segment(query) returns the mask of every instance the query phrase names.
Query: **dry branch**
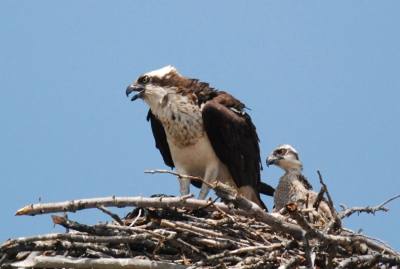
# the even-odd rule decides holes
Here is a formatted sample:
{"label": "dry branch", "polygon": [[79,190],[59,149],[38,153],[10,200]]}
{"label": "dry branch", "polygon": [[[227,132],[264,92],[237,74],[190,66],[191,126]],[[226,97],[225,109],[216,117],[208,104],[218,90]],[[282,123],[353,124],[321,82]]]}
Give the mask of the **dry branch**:
{"label": "dry branch", "polygon": [[379,262],[392,264],[395,265],[400,264],[400,256],[390,255],[374,254],[376,255],[368,255],[353,257],[348,258],[342,261],[336,268],[337,269],[352,268],[356,265],[357,265],[361,263],[370,263],[370,267],[363,267],[366,268],[372,268],[371,264]]}
{"label": "dry branch", "polygon": [[29,263],[25,263],[24,261],[12,263],[12,267],[24,267],[47,268],[88,268],[111,269],[115,268],[134,269],[149,269],[153,268],[162,269],[183,269],[188,267],[171,263],[160,262],[147,260],[135,259],[110,259],[104,258],[100,259],[80,258],[68,258],[60,256],[55,256],[53,257],[36,257],[33,261]]}
{"label": "dry branch", "polygon": [[[45,204],[41,203],[28,205],[18,210],[15,214],[17,216],[26,215],[35,216],[33,215],[66,212],[74,212],[87,209],[96,208],[100,205],[108,207],[155,207],[159,208],[182,207],[195,209],[202,207],[206,210],[213,211],[212,205],[210,202],[203,200],[191,199],[187,199],[180,197],[158,197],[154,198],[136,197],[119,197],[113,196],[111,197],[97,198],[74,200],[56,203],[47,203]],[[236,212],[223,203],[213,203],[226,213],[244,214],[244,212]],[[190,195],[192,198],[194,195]]]}
{"label": "dry branch", "polygon": [[383,206],[386,204],[391,201],[400,197],[400,194],[393,197],[374,207],[357,207],[347,208],[344,204],[340,204],[340,205],[343,209],[343,210],[339,215],[339,217],[343,219],[343,218],[348,217],[354,213],[359,212],[359,213],[363,212],[375,214],[376,211],[383,211],[387,212],[389,209]]}
{"label": "dry branch", "polygon": [[54,224],[58,224],[66,228],[69,228],[78,231],[99,236],[112,236],[116,235],[116,233],[112,231],[106,229],[102,229],[97,227],[94,227],[79,223],[68,219],[63,217],[52,215],[52,219]]}
{"label": "dry branch", "polygon": [[[312,266],[324,268],[369,268],[380,263],[381,268],[389,268],[400,263],[398,253],[386,244],[378,244],[376,239],[344,229],[337,222],[355,212],[362,212],[357,208],[346,208],[337,215],[326,186],[319,172],[321,183],[330,201],[332,213],[336,218],[331,222],[313,222],[311,218],[306,217],[311,211],[316,217],[315,210],[297,210],[296,205],[287,205],[281,213],[269,213],[262,210],[259,206],[239,195],[235,189],[220,182],[214,182],[211,186],[215,192],[226,204],[209,201],[192,200],[193,195],[182,197],[157,197],[153,198],[135,197],[116,197],[87,199],[58,203],[30,205],[19,210],[15,215],[30,215],[60,212],[72,212],[96,207],[112,217],[115,222],[90,226],[59,216],[52,216],[53,222],[74,231],[66,234],[53,234],[11,239],[0,246],[0,266],[24,267],[103,268],[259,268],[289,268],[296,266],[303,268]],[[136,208],[124,218],[119,217],[104,206],[132,206]],[[385,209],[384,205],[399,195],[363,212],[373,212]],[[171,173],[179,177],[189,177],[165,170],[155,170],[150,172]]]}
{"label": "dry branch", "polygon": [[112,212],[108,209],[103,206],[104,205],[100,205],[96,207],[99,209],[103,212],[109,215],[110,216],[121,225],[125,225],[124,224],[117,214],[116,214]]}
{"label": "dry branch", "polygon": [[8,241],[0,247],[0,253],[14,248],[19,246],[26,245],[30,243],[38,241],[61,240],[65,240],[78,242],[95,243],[134,243],[148,239],[153,237],[149,234],[141,234],[129,236],[108,236],[104,237],[96,236],[90,236],[86,234],[74,233],[70,233],[66,234],[48,234],[29,237],[24,237],[12,239]]}

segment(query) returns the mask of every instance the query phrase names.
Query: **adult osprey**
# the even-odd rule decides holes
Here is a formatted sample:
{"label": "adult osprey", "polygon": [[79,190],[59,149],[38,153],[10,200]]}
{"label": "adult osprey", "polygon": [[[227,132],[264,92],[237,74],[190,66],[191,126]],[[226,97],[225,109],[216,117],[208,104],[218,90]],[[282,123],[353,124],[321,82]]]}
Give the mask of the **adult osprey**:
{"label": "adult osprey", "polygon": [[[302,173],[302,169],[303,167],[297,152],[291,145],[280,145],[270,154],[266,162],[268,166],[274,164],[286,171],[285,175],[280,178],[278,186],[275,191],[274,196],[274,212],[277,212],[287,204],[291,203],[295,203],[300,209],[305,208],[311,208],[317,197],[317,193],[314,192],[311,185]],[[332,216],[327,200],[323,199],[319,206],[318,211],[330,219]],[[306,203],[308,199],[308,204]]]}
{"label": "adult osprey", "polygon": [[[249,115],[244,111],[245,105],[226,92],[214,90],[208,83],[200,82],[196,79],[182,77],[172,65],[142,75],[125,90],[128,97],[131,92],[138,92],[130,99],[133,101],[141,97],[150,107],[146,120],[150,121],[157,148],[160,150],[166,166],[176,167],[177,173],[201,177],[208,182],[221,181],[234,187],[245,197],[266,209],[259,196],[259,192],[273,196],[273,188],[264,183],[260,185],[260,172],[261,162],[260,157],[259,140],[254,126]],[[190,180],[186,178],[179,178],[181,196],[189,193],[190,185]],[[198,199],[205,199],[210,189],[207,185],[196,182],[191,183],[197,187],[201,187]]]}

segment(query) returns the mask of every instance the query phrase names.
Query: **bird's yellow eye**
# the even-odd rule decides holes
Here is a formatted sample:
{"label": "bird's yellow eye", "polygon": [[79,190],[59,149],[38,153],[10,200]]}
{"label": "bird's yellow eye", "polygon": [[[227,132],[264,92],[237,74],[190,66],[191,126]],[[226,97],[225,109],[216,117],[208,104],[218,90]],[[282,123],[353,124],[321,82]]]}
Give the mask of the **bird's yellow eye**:
{"label": "bird's yellow eye", "polygon": [[139,82],[143,84],[147,84],[150,80],[148,76],[144,76],[140,78],[139,81]]}

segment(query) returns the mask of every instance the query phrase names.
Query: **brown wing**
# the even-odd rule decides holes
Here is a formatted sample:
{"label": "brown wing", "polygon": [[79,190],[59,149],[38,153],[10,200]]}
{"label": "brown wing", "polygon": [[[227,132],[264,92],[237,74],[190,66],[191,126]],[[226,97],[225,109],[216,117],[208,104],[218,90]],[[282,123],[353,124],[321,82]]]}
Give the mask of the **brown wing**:
{"label": "brown wing", "polygon": [[155,117],[151,111],[150,109],[147,116],[147,121],[150,121],[152,130],[156,145],[156,147],[160,152],[163,158],[164,162],[167,166],[171,167],[171,169],[175,167],[172,158],[167,140],[165,131],[163,126],[161,122]]}
{"label": "brown wing", "polygon": [[241,110],[245,106],[228,94],[220,92],[219,96],[205,103],[202,112],[204,127],[214,150],[219,159],[227,166],[232,177],[238,188],[249,185],[257,189],[260,183],[260,174],[261,162],[258,135],[249,115]]}

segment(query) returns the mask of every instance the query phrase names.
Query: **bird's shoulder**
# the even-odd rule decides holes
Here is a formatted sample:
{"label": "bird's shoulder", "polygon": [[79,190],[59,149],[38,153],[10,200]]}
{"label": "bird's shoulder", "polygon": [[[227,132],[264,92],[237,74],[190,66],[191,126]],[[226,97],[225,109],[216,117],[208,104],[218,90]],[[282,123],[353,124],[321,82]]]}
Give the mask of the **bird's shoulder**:
{"label": "bird's shoulder", "polygon": [[191,100],[196,100],[198,105],[201,106],[211,101],[217,103],[221,105],[229,108],[233,108],[238,110],[242,110],[246,107],[243,103],[227,92],[218,90],[210,86],[210,84],[206,82],[202,82],[197,79],[191,78],[185,78],[181,77],[176,79],[173,84],[176,89],[176,94],[187,96]]}
{"label": "bird's shoulder", "polygon": [[307,177],[306,178],[303,174],[299,174],[298,177],[298,179],[304,187],[304,188],[308,190],[312,190],[313,188],[311,184],[308,180]]}

